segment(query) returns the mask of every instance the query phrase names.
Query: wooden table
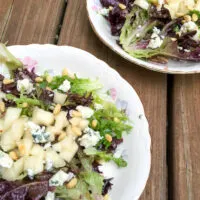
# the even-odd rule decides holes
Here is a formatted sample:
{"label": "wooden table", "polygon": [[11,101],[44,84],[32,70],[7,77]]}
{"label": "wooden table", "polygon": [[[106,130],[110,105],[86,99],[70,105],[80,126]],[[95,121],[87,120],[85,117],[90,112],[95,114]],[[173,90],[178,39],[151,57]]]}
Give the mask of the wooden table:
{"label": "wooden table", "polygon": [[86,10],[85,0],[68,0],[68,4],[63,0],[0,0],[0,36],[1,42],[8,42],[8,45],[39,43],[50,43],[60,45],[71,45],[85,50],[93,54],[106,62],[120,73],[135,89],[138,93],[143,103],[149,121],[152,140],[152,167],[150,177],[145,190],[140,200],[164,200],[168,199],[183,200],[200,200],[200,113],[200,75],[167,75],[146,70],[133,64],[128,62],[114,53],[99,41],[99,40],[93,32],[88,21]]}

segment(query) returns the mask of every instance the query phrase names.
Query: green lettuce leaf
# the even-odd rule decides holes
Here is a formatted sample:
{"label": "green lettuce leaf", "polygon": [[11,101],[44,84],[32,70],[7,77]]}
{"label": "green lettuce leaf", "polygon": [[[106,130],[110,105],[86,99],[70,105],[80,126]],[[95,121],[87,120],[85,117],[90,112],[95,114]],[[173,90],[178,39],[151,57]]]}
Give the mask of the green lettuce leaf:
{"label": "green lettuce leaf", "polygon": [[58,89],[61,84],[66,80],[67,80],[71,83],[71,87],[70,91],[73,93],[75,93],[81,95],[85,95],[83,94],[93,92],[102,88],[102,84],[98,81],[100,80],[94,80],[79,78],[75,77],[74,79],[68,76],[54,76],[52,82],[48,84],[49,83],[45,82],[41,83],[41,87],[45,88],[47,86],[54,90],[54,89]]}
{"label": "green lettuce leaf", "polygon": [[85,154],[89,156],[97,156],[98,158],[103,160],[107,162],[110,161],[114,161],[116,163],[118,167],[127,167],[127,163],[122,157],[120,158],[115,158],[113,155],[113,154],[101,151],[99,151],[94,148],[88,148],[84,150]]}
{"label": "green lettuce leaf", "polygon": [[56,196],[56,197],[67,200],[80,200],[78,199],[87,200],[93,200],[88,190],[88,186],[86,182],[82,180],[78,180],[78,182],[75,188],[71,189],[66,189],[66,187],[62,186],[61,187],[57,187],[55,192]]}
{"label": "green lettuce leaf", "polygon": [[15,70],[15,69],[23,67],[23,66],[22,62],[17,59],[13,54],[11,54],[3,43],[0,43],[0,63],[2,63],[6,65],[10,71]]}
{"label": "green lettuce leaf", "polygon": [[89,185],[89,188],[94,196],[97,195],[101,195],[103,188],[104,183],[103,182],[104,178],[99,173],[91,171],[86,171],[88,172],[83,172],[82,171],[81,176],[85,182]]}
{"label": "green lettuce leaf", "polygon": [[71,88],[71,92],[76,93],[81,95],[85,95],[83,94],[88,93],[96,91],[102,88],[102,85],[97,78],[97,80],[84,79],[75,77],[76,78],[72,80],[71,84],[72,84]]}
{"label": "green lettuce leaf", "polygon": [[11,94],[6,94],[6,98],[9,100],[10,100],[14,101],[20,108],[20,105],[24,103],[28,103],[29,105],[36,106],[42,106],[42,102],[36,99],[29,98],[24,96],[19,98],[18,98]]}
{"label": "green lettuce leaf", "polygon": [[[98,122],[98,123],[95,129],[95,130],[100,132],[100,135],[104,138],[105,135],[108,134],[112,134],[113,137],[118,137],[116,138],[121,139],[124,132],[128,133],[132,130],[132,126],[128,124],[127,125],[128,119],[128,118],[124,112],[125,111],[118,110],[116,106],[112,103],[108,102],[104,102],[103,105],[104,109],[98,110],[95,112],[90,121],[90,127],[92,122],[95,118]],[[105,142],[108,141],[104,139],[102,140],[101,140],[107,147],[110,146],[110,143]],[[117,121],[115,120],[116,118],[117,120]]]}
{"label": "green lettuce leaf", "polygon": [[[148,15],[147,11],[137,6],[134,6],[131,12],[127,15],[125,23],[121,31],[120,38],[120,43],[123,47],[125,50],[136,43],[136,41],[138,41],[145,35],[148,30],[149,29],[145,27],[148,25]],[[139,34],[139,37],[137,37],[137,34]],[[140,26],[141,27],[140,29],[138,27]],[[141,30],[142,27],[144,30]]]}

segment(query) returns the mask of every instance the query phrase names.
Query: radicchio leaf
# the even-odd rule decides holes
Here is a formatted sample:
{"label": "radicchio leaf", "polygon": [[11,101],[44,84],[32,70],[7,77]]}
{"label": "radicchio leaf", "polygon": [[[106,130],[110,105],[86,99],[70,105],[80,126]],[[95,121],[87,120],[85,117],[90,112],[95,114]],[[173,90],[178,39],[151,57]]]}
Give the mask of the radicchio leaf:
{"label": "radicchio leaf", "polygon": [[113,178],[109,178],[111,179],[104,179],[103,183],[104,182],[102,193],[102,195],[106,195],[109,191],[110,190],[112,189],[113,184],[111,182]]}
{"label": "radicchio leaf", "polygon": [[20,181],[13,182],[5,181],[1,181],[0,184],[0,200],[28,200],[26,199],[33,200],[39,200],[43,197],[45,197],[49,189],[48,182],[49,181],[44,181],[26,182],[18,182]]}
{"label": "radicchio leaf", "polygon": [[35,82],[35,79],[37,76],[34,71],[34,70],[33,68],[31,72],[27,70],[29,69],[25,68],[22,68],[24,69],[16,69],[14,72],[14,76],[16,81],[19,80],[28,79],[32,81],[33,82]]}

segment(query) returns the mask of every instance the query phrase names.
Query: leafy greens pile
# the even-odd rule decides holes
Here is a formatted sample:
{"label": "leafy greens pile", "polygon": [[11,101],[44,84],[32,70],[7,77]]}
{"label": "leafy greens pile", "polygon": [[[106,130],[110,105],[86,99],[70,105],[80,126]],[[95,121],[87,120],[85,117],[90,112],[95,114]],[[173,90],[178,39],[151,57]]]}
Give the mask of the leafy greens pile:
{"label": "leafy greens pile", "polygon": [[[2,58],[1,62],[5,63],[9,67],[12,82],[7,84],[4,83],[5,77],[0,74],[0,100],[5,104],[6,108],[13,107],[22,108],[22,113],[20,114],[31,118],[34,106],[36,106],[47,111],[52,111],[52,106],[55,106],[54,99],[54,92],[58,92],[62,93],[59,88],[66,80],[70,82],[71,88],[65,93],[67,97],[65,102],[61,108],[64,111],[68,111],[66,118],[70,120],[70,111],[81,105],[89,107],[94,110],[94,114],[89,119],[89,128],[91,128],[95,131],[100,133],[101,138],[95,146],[88,148],[84,148],[83,146],[79,146],[78,152],[67,166],[60,168],[66,172],[72,172],[78,180],[78,181],[75,187],[70,189],[65,186],[51,187],[49,185],[49,179],[58,171],[45,171],[30,180],[25,173],[21,176],[21,180],[15,181],[0,180],[0,200],[13,199],[20,199],[24,200],[29,199],[43,199],[46,195],[48,191],[54,192],[56,196],[61,199],[72,200],[76,200],[80,199],[85,200],[91,200],[102,199],[104,195],[106,195],[112,186],[111,179],[105,179],[105,178],[99,168],[102,162],[112,161],[119,167],[127,167],[127,162],[121,157],[115,157],[114,154],[117,146],[123,142],[123,132],[129,133],[133,127],[129,124],[129,120],[124,111],[117,108],[114,103],[103,99],[98,95],[98,90],[102,88],[102,84],[98,80],[94,80],[79,78],[76,75],[73,77],[69,75],[61,75],[53,76],[51,81],[46,81],[50,73],[46,72],[40,76],[35,73],[33,69],[29,70],[9,52],[2,43],[0,47],[2,51],[0,54],[5,55],[0,57]],[[17,87],[17,82],[25,79],[27,79],[33,84],[34,90],[28,94],[23,91],[19,91]],[[108,141],[105,136],[109,133],[112,137],[112,141]],[[96,127],[91,126],[94,119],[98,122]],[[100,105],[101,109],[95,109],[96,104]],[[40,77],[41,81],[37,83],[36,79]],[[0,113],[0,118],[3,117]]]}
{"label": "leafy greens pile", "polygon": [[[156,1],[146,1],[150,5],[148,9],[144,9],[139,6],[134,2],[140,2],[136,0],[101,0],[102,5],[110,11],[107,18],[109,20],[111,27],[111,31],[113,35],[119,35],[119,43],[125,51],[135,58],[148,59],[155,58],[155,57],[159,58],[161,56],[174,58],[180,60],[196,61],[200,61],[200,33],[199,29],[200,23],[200,11],[194,10],[190,11],[186,16],[176,17],[178,18],[172,18],[168,9],[163,5],[159,9],[155,6],[159,3]],[[157,38],[160,42],[160,45],[153,47],[150,46],[151,40],[155,43]],[[155,36],[154,32],[154,28],[159,29],[160,32]],[[122,3],[125,7],[120,7]],[[195,17],[194,21],[191,20]],[[146,0],[144,0],[143,3],[144,4]]]}

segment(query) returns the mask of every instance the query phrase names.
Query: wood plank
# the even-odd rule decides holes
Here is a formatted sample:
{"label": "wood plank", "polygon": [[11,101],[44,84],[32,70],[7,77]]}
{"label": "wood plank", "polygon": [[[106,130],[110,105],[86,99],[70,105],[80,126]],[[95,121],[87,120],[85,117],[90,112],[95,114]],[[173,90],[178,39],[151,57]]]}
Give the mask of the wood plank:
{"label": "wood plank", "polygon": [[59,26],[61,18],[65,8],[65,0],[7,0],[0,0],[0,11],[4,11],[0,14],[0,18],[4,26],[3,32],[0,27],[1,42],[7,42],[8,40],[8,45],[15,44],[19,44],[42,43],[56,43],[57,34],[59,30]]}
{"label": "wood plank", "polygon": [[152,140],[152,168],[150,178],[146,188],[141,198],[143,200],[167,200],[167,178],[166,155],[166,97],[167,93],[166,84],[166,75],[149,71],[130,63],[114,53],[104,45],[99,40],[95,35],[92,30],[87,17],[85,1],[74,0],[68,2],[67,10],[62,27],[58,45],[64,45],[65,44],[73,46],[86,50],[101,59],[105,61],[114,68],[135,88],[142,100],[150,125],[150,129]]}
{"label": "wood plank", "polygon": [[0,3],[0,40],[1,40],[3,33],[5,30],[5,26],[6,26],[9,19],[12,8],[13,2],[13,0],[9,0],[5,1],[1,0]]}
{"label": "wood plank", "polygon": [[170,138],[170,157],[172,162],[170,171],[174,172],[172,176],[173,177],[172,182],[170,185],[170,193],[171,199],[182,200],[200,200],[200,189],[199,191],[200,183],[200,130],[200,89],[200,75],[179,75],[174,77],[174,89],[172,95],[172,102],[174,106],[172,108],[172,125],[170,133],[171,134]]}

